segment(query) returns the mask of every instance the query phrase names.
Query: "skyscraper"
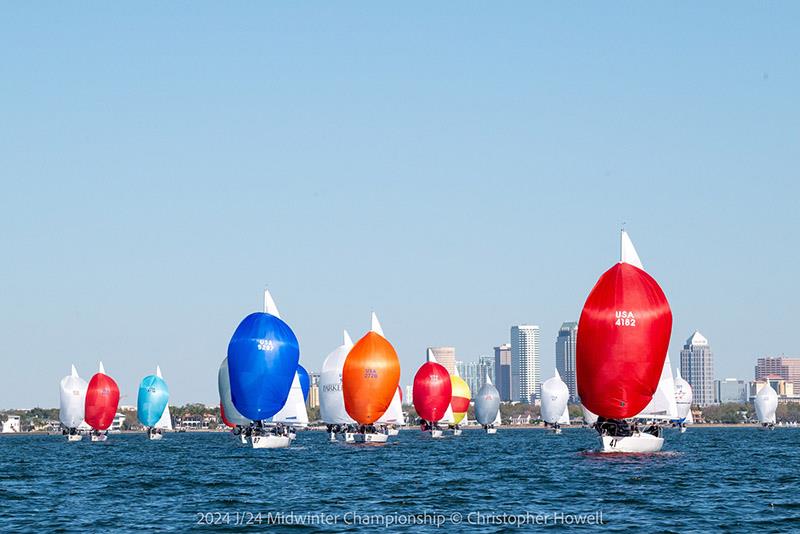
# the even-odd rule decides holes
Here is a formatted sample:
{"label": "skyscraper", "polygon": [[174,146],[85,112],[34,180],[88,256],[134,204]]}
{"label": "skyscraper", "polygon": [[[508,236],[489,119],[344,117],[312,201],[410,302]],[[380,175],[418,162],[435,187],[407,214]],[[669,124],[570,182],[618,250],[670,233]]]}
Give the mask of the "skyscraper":
{"label": "skyscraper", "polygon": [[494,371],[495,369],[495,385],[498,390],[501,401],[507,402],[511,400],[511,369],[512,361],[510,344],[503,344],[494,348],[495,358]]}
{"label": "skyscraper", "polygon": [[707,340],[696,330],[689,338],[680,354],[680,365],[682,377],[692,386],[693,396],[693,403],[701,407],[710,405],[715,403],[713,355]]}
{"label": "skyscraper", "polygon": [[479,388],[485,384],[487,375],[494,384],[495,382],[495,374],[494,370],[495,360],[494,356],[484,355],[478,357],[479,368],[480,372],[479,377]]}
{"label": "skyscraper", "polygon": [[540,385],[539,330],[538,325],[516,325],[511,327],[512,383],[512,400],[531,403],[538,397]]}
{"label": "skyscraper", "polygon": [[782,356],[778,357],[766,357],[757,359],[757,364],[755,368],[755,377],[757,380],[765,378],[768,376],[778,376],[788,382],[792,383],[795,392],[800,392],[800,358],[793,358]]}
{"label": "skyscraper", "polygon": [[578,322],[564,322],[559,330],[556,342],[556,368],[569,389],[571,401],[578,401],[578,396],[575,366],[576,358],[576,346]]}
{"label": "skyscraper", "polygon": [[473,397],[479,387],[479,377],[480,371],[478,362],[470,362],[456,361],[456,367],[460,376],[468,386]]}
{"label": "skyscraper", "polygon": [[455,347],[428,347],[433,353],[438,363],[445,367],[451,375],[455,373]]}

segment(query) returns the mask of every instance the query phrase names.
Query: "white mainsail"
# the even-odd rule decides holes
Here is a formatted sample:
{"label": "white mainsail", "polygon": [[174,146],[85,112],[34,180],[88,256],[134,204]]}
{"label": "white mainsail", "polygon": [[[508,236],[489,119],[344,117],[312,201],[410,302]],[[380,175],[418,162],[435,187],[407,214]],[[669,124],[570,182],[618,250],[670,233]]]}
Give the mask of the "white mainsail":
{"label": "white mainsail", "polygon": [[442,418],[439,422],[450,425],[455,424],[454,413],[453,415],[452,405],[448,404],[446,411]]}
{"label": "white mainsail", "polygon": [[662,373],[654,396],[644,410],[634,417],[638,418],[652,420],[674,420],[678,418],[675,394],[675,387],[671,367],[669,355],[667,355],[662,369]]}
{"label": "white mainsail", "polygon": [[389,406],[382,416],[378,419],[377,424],[392,424],[402,426],[406,424],[404,414],[402,408],[402,403],[400,397],[399,387],[395,392],[395,394]]}
{"label": "white mainsail", "polygon": [[640,269],[644,270],[643,265],[635,248],[630,238],[625,230],[621,230],[620,255],[620,262],[629,264]]}
{"label": "white mainsail", "polygon": [[355,420],[350,417],[345,408],[342,387],[342,370],[348,354],[353,346],[353,342],[347,331],[343,331],[343,337],[344,341],[342,345],[333,350],[324,361],[319,381],[320,415],[324,423],[331,425],[355,424]]}
{"label": "white mainsail", "polygon": [[561,378],[557,369],[555,375],[544,382],[541,386],[541,416],[544,421],[549,424],[555,424],[560,422],[564,412],[567,408],[569,396],[569,390],[567,386]]}
{"label": "white mainsail", "polygon": [[59,418],[62,424],[68,428],[78,428],[84,420],[85,400],[88,383],[80,378],[74,365],[72,365],[71,374],[63,378],[60,383],[60,401]]}
{"label": "white mainsail", "polygon": [[[161,415],[161,416],[153,428],[164,430],[173,430],[171,416],[168,403]],[[163,379],[162,373],[160,368],[157,364],[156,372],[156,376]]]}
{"label": "white mainsail", "polygon": [[758,420],[761,424],[772,424],[776,423],[776,411],[778,404],[778,395],[774,388],[770,385],[768,378],[765,385],[758,391],[754,401],[756,413]]}
{"label": "white mainsail", "polygon": [[691,418],[691,406],[693,399],[693,392],[690,385],[681,375],[679,366],[676,370],[676,374],[674,382],[677,413],[677,419],[682,419],[687,423],[692,422],[688,420]]}
{"label": "white mainsail", "polygon": [[299,427],[303,428],[307,426],[309,421],[308,415],[298,373],[296,372],[285,405],[268,421],[274,423],[281,423],[295,427]]}

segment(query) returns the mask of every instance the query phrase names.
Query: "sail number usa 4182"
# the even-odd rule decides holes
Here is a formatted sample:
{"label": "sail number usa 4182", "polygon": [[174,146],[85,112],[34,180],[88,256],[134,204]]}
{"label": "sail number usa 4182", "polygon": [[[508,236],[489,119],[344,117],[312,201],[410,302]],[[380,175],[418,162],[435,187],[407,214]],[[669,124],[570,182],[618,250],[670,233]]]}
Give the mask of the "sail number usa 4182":
{"label": "sail number usa 4182", "polygon": [[619,310],[615,312],[615,326],[628,327],[636,327],[636,319],[634,313],[631,311],[619,311]]}

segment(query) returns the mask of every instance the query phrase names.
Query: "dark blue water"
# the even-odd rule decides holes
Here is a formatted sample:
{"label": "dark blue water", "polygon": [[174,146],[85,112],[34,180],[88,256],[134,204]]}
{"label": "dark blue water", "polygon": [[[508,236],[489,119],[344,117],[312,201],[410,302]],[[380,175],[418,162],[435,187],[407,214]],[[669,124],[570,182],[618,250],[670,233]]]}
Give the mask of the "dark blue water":
{"label": "dark blue water", "polygon": [[[684,435],[668,430],[664,453],[646,456],[613,456],[588,453],[597,446],[593,431],[571,428],[558,437],[540,430],[501,430],[495,437],[468,430],[459,438],[425,440],[418,431],[404,431],[386,446],[363,446],[327,443],[324,432],[301,432],[292,448],[283,450],[255,450],[238,445],[229,434],[168,434],[162,442],[149,442],[144,435],[111,435],[107,443],[66,443],[61,436],[3,436],[0,441],[0,531],[184,531],[193,529],[242,531],[266,528],[270,520],[284,523],[278,531],[342,531],[383,530],[376,520],[407,524],[390,530],[416,531],[451,530],[460,517],[459,528],[488,532],[573,529],[572,521],[590,520],[601,512],[603,525],[583,529],[699,532],[721,529],[732,531],[786,532],[800,529],[800,429],[691,429]],[[304,520],[317,522],[314,526],[286,526]]]}

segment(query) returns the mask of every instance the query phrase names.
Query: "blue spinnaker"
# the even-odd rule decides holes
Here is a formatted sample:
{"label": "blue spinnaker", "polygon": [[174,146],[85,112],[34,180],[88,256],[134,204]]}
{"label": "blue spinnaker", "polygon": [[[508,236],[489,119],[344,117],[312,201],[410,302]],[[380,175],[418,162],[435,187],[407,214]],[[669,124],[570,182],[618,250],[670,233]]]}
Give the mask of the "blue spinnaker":
{"label": "blue spinnaker", "polygon": [[286,402],[299,361],[299,348],[297,338],[291,329],[283,320],[270,314],[258,312],[249,315],[240,323],[233,335],[228,347],[228,364],[232,401],[237,410],[245,417],[255,421],[267,419],[276,414]]}
{"label": "blue spinnaker", "polygon": [[302,393],[303,393],[304,401],[307,401],[310,388],[310,378],[308,373],[306,369],[302,365],[298,365],[297,372],[301,387]]}
{"label": "blue spinnaker", "polygon": [[155,375],[148,375],[142,381],[139,386],[137,408],[137,415],[141,424],[147,427],[153,427],[158,422],[167,406],[169,397],[168,387],[163,379]]}

